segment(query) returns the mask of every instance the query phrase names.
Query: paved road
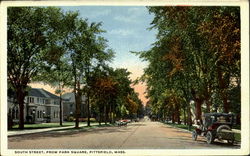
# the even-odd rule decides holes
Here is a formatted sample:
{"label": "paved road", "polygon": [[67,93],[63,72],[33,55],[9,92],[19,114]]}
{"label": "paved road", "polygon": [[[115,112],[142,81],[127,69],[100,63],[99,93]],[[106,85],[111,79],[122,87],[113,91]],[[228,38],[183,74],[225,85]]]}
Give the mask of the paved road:
{"label": "paved road", "polygon": [[11,149],[200,149],[237,148],[241,148],[238,146],[231,146],[224,143],[217,143],[214,145],[208,145],[202,137],[198,138],[198,141],[192,141],[190,133],[174,128],[168,126],[158,122],[143,121],[145,122],[138,122],[129,124],[127,127],[104,127],[95,129],[91,129],[83,131],[68,131],[46,132],[37,134],[33,134],[18,136],[8,137],[8,148]]}

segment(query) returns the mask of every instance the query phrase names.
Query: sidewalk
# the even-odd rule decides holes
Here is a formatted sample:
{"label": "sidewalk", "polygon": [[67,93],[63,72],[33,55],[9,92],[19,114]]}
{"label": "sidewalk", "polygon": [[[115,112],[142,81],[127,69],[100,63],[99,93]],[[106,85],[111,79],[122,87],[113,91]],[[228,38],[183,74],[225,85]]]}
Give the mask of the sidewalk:
{"label": "sidewalk", "polygon": [[[34,129],[28,130],[22,130],[12,131],[8,131],[8,136],[15,136],[28,134],[39,133],[51,131],[55,130],[66,129],[70,129],[75,127],[73,126],[69,126],[65,127],[61,127],[47,128]],[[88,125],[86,123],[84,124],[80,124],[79,127],[83,127]],[[96,124],[91,124],[94,125]]]}

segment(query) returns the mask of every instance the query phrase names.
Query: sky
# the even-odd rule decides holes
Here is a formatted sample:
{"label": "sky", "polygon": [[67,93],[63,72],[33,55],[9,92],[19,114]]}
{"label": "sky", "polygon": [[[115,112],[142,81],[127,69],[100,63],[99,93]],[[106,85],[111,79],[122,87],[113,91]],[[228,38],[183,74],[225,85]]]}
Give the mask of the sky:
{"label": "sky", "polygon": [[[108,41],[109,48],[113,49],[115,53],[115,57],[110,64],[113,68],[126,68],[131,72],[130,79],[134,80],[143,74],[143,69],[147,66],[147,62],[144,62],[129,51],[140,51],[149,50],[151,46],[155,41],[156,30],[148,30],[153,19],[153,15],[150,15],[146,7],[142,6],[75,6],[77,7],[72,6],[68,7],[64,6],[65,7],[61,7],[63,11],[79,11],[79,16],[85,19],[87,18],[89,22],[102,22],[102,29],[106,30],[106,32],[102,34]],[[134,87],[136,92],[138,92],[141,99],[145,104],[147,100],[146,99],[143,94],[145,91],[145,84],[139,84]]]}

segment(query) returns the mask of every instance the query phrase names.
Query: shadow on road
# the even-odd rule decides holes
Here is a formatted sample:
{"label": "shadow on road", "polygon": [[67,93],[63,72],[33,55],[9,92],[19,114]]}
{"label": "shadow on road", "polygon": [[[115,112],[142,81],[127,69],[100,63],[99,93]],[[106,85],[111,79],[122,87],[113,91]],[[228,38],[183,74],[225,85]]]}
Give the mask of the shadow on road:
{"label": "shadow on road", "polygon": [[[240,148],[240,144],[232,144],[234,145],[230,144],[226,143],[227,142],[222,142],[218,140],[214,140],[216,141],[212,144],[209,145],[214,146],[226,147],[233,148]],[[198,140],[196,141],[202,143],[207,144],[206,140],[204,139],[200,140]]]}
{"label": "shadow on road", "polygon": [[[94,128],[84,129],[73,129],[61,130],[45,132],[38,133],[32,134],[26,134],[18,136],[8,136],[10,142],[10,140],[17,141],[26,140],[30,140],[42,138],[50,138],[68,137],[78,137],[78,135],[87,135],[90,133],[114,133],[127,132],[127,133],[131,132],[131,130],[132,126],[138,126],[141,124],[137,124],[137,125],[131,125],[119,127],[103,127],[92,129]],[[143,125],[142,123],[141,125]]]}
{"label": "shadow on road", "polygon": [[140,123],[134,123],[132,124],[127,125],[129,126],[146,126],[146,124]]}
{"label": "shadow on road", "polygon": [[[176,137],[170,137],[167,139],[176,139],[184,141],[189,141],[191,143],[197,143],[201,144],[208,145],[205,139],[205,137],[198,137],[199,139],[195,141],[192,140],[192,137],[191,132],[185,131],[178,129],[174,128],[176,127],[167,126],[168,129],[171,129],[171,133],[172,132],[179,135],[175,136]],[[223,148],[240,148],[240,143],[236,142],[234,145],[226,143],[218,140],[216,138],[214,143],[209,145],[210,146],[219,146]],[[188,137],[187,135],[188,133]]]}

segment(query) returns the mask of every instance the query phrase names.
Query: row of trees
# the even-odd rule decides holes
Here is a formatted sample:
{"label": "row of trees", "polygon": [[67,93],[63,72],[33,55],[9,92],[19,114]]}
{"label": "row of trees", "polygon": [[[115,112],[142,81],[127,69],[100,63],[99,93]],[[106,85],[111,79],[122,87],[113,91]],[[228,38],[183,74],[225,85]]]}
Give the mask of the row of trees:
{"label": "row of trees", "polygon": [[147,92],[149,99],[149,105],[154,116],[164,119],[168,118],[175,122],[180,123],[181,118],[185,123],[192,124],[191,118],[193,107],[196,118],[201,120],[202,113],[209,112],[232,112],[236,114],[239,122],[240,114],[240,22],[240,7],[149,7],[149,12],[155,16],[151,24],[151,29],[158,29],[157,40],[149,51],[135,52],[142,59],[149,62],[149,64],[140,80],[147,82]]}
{"label": "row of trees", "polygon": [[62,95],[65,88],[72,88],[75,95],[76,103],[76,110],[75,114],[76,122],[75,127],[79,128],[79,120],[81,100],[83,95],[87,96],[88,114],[88,124],[90,127],[90,105],[97,109],[95,110],[99,115],[100,121],[104,117],[106,123],[108,119],[114,121],[114,116],[118,117],[135,113],[137,113],[142,104],[137,95],[131,87],[131,81],[129,78],[129,72],[124,69],[117,69],[115,70],[108,66],[108,62],[110,62],[114,56],[112,49],[108,49],[107,40],[100,35],[105,31],[101,29],[101,23],[89,23],[87,19],[80,18],[78,12],[62,12],[59,8],[51,7],[8,7],[8,56],[7,60],[8,64],[8,84],[15,92],[19,107],[20,112],[19,121],[19,128],[24,129],[24,99],[29,89],[28,84],[33,81],[37,81],[46,83],[56,87],[57,92],[60,96],[60,125],[62,125]]}

